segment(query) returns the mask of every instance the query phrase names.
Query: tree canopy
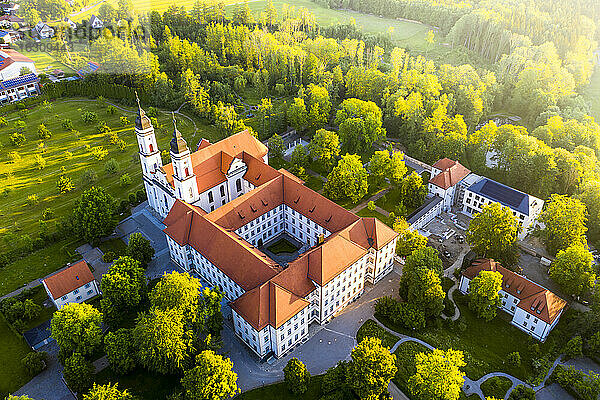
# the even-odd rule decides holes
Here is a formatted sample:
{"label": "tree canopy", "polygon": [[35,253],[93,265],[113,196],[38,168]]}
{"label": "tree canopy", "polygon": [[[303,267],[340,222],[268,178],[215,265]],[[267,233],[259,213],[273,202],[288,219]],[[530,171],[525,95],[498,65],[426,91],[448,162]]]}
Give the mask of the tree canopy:
{"label": "tree canopy", "polygon": [[84,303],[68,303],[59,310],[55,312],[51,321],[51,335],[56,341],[63,355],[67,356],[74,352],[85,355],[91,354],[102,344],[102,333],[101,328],[102,318],[102,314],[91,305]]}
{"label": "tree canopy", "polygon": [[497,312],[497,308],[501,306],[501,300],[498,292],[502,289],[502,274],[496,271],[480,271],[477,276],[472,279],[469,284],[469,307],[475,312],[478,317],[490,322],[495,317]]}
{"label": "tree canopy", "polygon": [[115,202],[113,198],[110,194],[106,193],[104,189],[99,187],[92,187],[83,193],[73,209],[73,225],[82,238],[88,241],[94,241],[103,236],[110,234],[116,225],[116,223],[113,217],[115,210]]}
{"label": "tree canopy", "polygon": [[592,254],[584,247],[580,245],[575,245],[563,250],[559,251],[549,270],[550,276],[566,293],[574,295],[580,295],[590,290],[595,284],[597,276],[594,268],[592,264],[593,260]]}
{"label": "tree canopy", "polygon": [[240,392],[237,386],[237,374],[232,371],[233,367],[233,363],[228,359],[216,354],[212,351],[206,350],[197,355],[195,362],[196,366],[186,371],[181,381],[184,391],[186,400],[203,400],[207,399],[216,400],[224,399],[232,397]]}
{"label": "tree canopy", "polygon": [[539,221],[543,223],[545,227],[542,233],[548,250],[551,254],[555,254],[559,251],[575,245],[586,245],[586,241],[585,234],[587,230],[586,224],[587,220],[586,213],[586,207],[580,200],[562,195],[553,194],[547,202],[543,211],[539,216]]}
{"label": "tree canopy", "polygon": [[462,351],[450,349],[446,351],[436,349],[426,353],[418,353],[415,357],[416,369],[416,373],[409,378],[408,385],[411,394],[423,400],[458,400],[464,381],[464,373],[459,369],[466,365]]}
{"label": "tree canopy", "polygon": [[351,361],[347,368],[347,381],[358,397],[362,399],[373,400],[378,399],[380,395],[386,391],[390,381],[395,375],[397,371],[396,362],[396,356],[390,353],[389,349],[383,346],[378,338],[367,337],[354,348],[351,353]]}
{"label": "tree canopy", "polygon": [[349,198],[352,202],[356,202],[366,195],[368,190],[368,182],[367,180],[368,174],[361,161],[360,156],[353,154],[345,154],[327,177],[327,181],[324,186],[324,193],[329,197],[336,199],[342,199]]}

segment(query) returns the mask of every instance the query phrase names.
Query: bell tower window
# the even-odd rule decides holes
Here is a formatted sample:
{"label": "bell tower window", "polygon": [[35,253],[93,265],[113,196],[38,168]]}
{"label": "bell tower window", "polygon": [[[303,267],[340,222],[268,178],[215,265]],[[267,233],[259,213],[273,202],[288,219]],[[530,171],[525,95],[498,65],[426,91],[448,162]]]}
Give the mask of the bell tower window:
{"label": "bell tower window", "polygon": [[189,170],[187,166],[185,169],[185,176],[188,177],[189,175]]}
{"label": "bell tower window", "polygon": [[151,153],[155,150],[153,150],[153,145],[152,142],[149,146],[149,149]]}

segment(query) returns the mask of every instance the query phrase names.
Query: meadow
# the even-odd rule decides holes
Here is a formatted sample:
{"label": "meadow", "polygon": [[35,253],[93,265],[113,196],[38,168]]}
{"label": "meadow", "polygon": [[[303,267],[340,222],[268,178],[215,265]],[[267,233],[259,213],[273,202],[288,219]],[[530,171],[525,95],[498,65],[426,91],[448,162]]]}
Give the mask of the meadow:
{"label": "meadow", "polygon": [[[93,169],[98,178],[93,184],[104,188],[118,200],[127,198],[130,193],[142,188],[141,170],[133,126],[135,115],[132,108],[123,111],[118,109],[114,114],[109,113],[107,102],[85,99],[58,100],[47,106],[40,104],[27,111],[14,111],[7,114],[8,125],[0,129],[0,194],[2,201],[0,208],[0,235],[10,232],[18,234],[29,234],[35,238],[44,210],[49,209],[53,215],[48,220],[50,224],[70,214],[76,200],[90,185],[81,181],[84,170]],[[212,141],[220,139],[217,128],[203,124],[199,121],[177,116],[178,127],[193,149],[203,136]],[[157,139],[160,149],[167,149],[173,131],[171,114],[161,110],[158,115]],[[106,133],[99,133],[97,123],[101,121],[107,124],[125,143],[124,150],[110,143]],[[15,123],[19,120],[25,121],[24,133],[26,140],[22,147],[12,144],[9,137],[16,129]],[[75,189],[68,193],[60,194],[57,188],[57,181],[61,174],[62,166],[66,176],[72,179]],[[52,133],[51,138],[42,140],[38,136],[38,127],[42,122]],[[119,165],[116,173],[105,172],[105,165],[109,159],[115,159]],[[82,116],[86,111],[97,114],[97,122],[85,123]],[[93,149],[100,147],[109,153],[101,159],[93,154]],[[71,120],[74,131],[65,128],[63,124],[66,119]],[[130,184],[122,184],[121,177],[126,173],[130,178]],[[126,116],[128,120],[126,124],[121,123],[120,116]],[[7,247],[10,243],[2,242],[0,250]]]}

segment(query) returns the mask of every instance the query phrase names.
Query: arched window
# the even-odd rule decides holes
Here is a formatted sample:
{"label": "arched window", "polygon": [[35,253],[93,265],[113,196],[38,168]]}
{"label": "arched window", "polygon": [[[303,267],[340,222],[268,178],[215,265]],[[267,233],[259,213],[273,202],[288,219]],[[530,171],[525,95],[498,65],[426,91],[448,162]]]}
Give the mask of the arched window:
{"label": "arched window", "polygon": [[236,182],[236,188],[239,193],[242,189],[241,179],[239,177]]}
{"label": "arched window", "polygon": [[149,147],[150,152],[152,153],[153,151],[153,144],[150,144]]}
{"label": "arched window", "polygon": [[186,177],[189,176],[189,171],[188,167],[185,167],[185,175]]}

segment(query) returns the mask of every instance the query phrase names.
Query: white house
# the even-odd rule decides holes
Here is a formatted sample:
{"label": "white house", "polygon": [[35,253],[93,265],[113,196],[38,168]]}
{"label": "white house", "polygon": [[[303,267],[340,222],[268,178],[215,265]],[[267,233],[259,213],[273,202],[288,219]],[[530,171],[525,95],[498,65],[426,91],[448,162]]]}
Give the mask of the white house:
{"label": "white house", "polygon": [[77,24],[70,19],[71,18],[65,17],[63,21],[67,23],[71,29],[75,30],[77,28]]}
{"label": "white house", "polygon": [[455,203],[460,192],[460,182],[469,175],[471,171],[458,162],[447,158],[438,160],[432,167],[431,176],[428,185],[428,193],[433,196],[437,195],[443,199],[443,210],[448,212]]}
{"label": "white house", "polygon": [[544,202],[540,199],[522,192],[482,176],[481,178],[467,188],[466,188],[462,203],[463,207],[462,212],[471,217],[475,214],[479,213],[485,205],[496,202],[510,209],[522,228],[519,238],[524,238],[528,233],[529,228],[534,224],[543,207]]}
{"label": "white house", "polygon": [[104,22],[95,15],[92,15],[90,19],[90,26],[95,29],[100,29],[104,27]]}
{"label": "white house", "polygon": [[42,283],[49,297],[58,309],[69,303],[81,303],[100,294],[100,291],[97,282],[93,276],[86,262],[83,260],[42,280]]}
{"label": "white house", "polygon": [[40,21],[31,29],[32,36],[37,37],[41,39],[45,39],[52,38],[54,35],[54,29],[49,26],[46,24]]}
{"label": "white house", "polygon": [[502,302],[501,309],[512,316],[511,324],[544,343],[550,331],[556,326],[567,302],[552,292],[525,277],[503,267],[496,261],[489,259],[481,259],[476,261],[469,267],[462,272],[459,289],[464,294],[468,294],[470,281],[482,271],[496,271],[502,274],[502,288],[499,293]]}
{"label": "white house", "polygon": [[35,62],[13,49],[0,49],[0,81],[2,81],[18,77],[21,75],[21,68],[27,68],[31,73],[36,74]]}
{"label": "white house", "polygon": [[0,30],[0,44],[10,44],[12,41],[12,37],[9,31],[4,30]]}
{"label": "white house", "polygon": [[5,80],[0,82],[0,104],[6,104],[18,101],[30,97],[36,96],[40,94],[39,79],[35,74],[28,74],[13,79]]}
{"label": "white house", "polygon": [[[183,270],[201,277],[212,285],[219,287],[230,301],[235,334],[261,358],[271,354],[279,358],[307,339],[309,325],[313,323],[324,324],[363,293],[365,283],[375,284],[392,271],[398,233],[374,218],[361,218],[305,186],[303,181],[283,169],[276,170],[268,165],[268,148],[245,130],[213,144],[203,139],[194,153],[190,152],[184,139],[175,127],[170,149],[172,163],[163,167],[151,123],[140,107],[135,129],[139,144],[143,175],[151,209],[160,215],[164,215],[165,232],[171,259]],[[303,244],[298,258],[281,266],[260,250],[268,242],[276,240],[283,235],[289,235]]]}

